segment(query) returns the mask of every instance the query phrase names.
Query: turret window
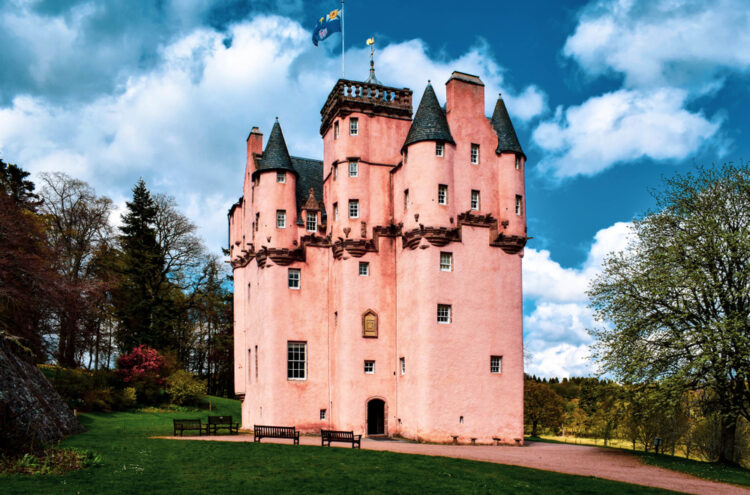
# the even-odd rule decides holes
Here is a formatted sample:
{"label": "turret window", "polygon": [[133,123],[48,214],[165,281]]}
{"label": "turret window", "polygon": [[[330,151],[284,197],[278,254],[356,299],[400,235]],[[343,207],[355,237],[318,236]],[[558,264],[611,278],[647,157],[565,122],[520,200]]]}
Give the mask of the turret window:
{"label": "turret window", "polygon": [[286,183],[286,176],[284,172],[277,172],[277,176],[276,177],[277,183]]}
{"label": "turret window", "polygon": [[437,322],[442,324],[446,324],[451,323],[451,305],[438,304],[437,309]]}
{"label": "turret window", "polygon": [[333,214],[334,220],[338,220],[338,203],[336,202],[334,203],[333,204]]}
{"label": "turret window", "polygon": [[471,210],[479,211],[480,207],[480,192],[476,190],[472,190],[471,193]]}
{"label": "turret window", "polygon": [[444,155],[444,143],[439,142],[437,143],[436,144],[436,156],[439,157],[443,157]]}
{"label": "turret window", "polygon": [[515,157],[515,169],[517,170],[521,170],[521,156],[520,154],[516,154]]}
{"label": "turret window", "polygon": [[334,164],[333,167],[333,179],[336,180],[338,175],[338,169],[337,164]]}
{"label": "turret window", "polygon": [[474,164],[479,164],[480,156],[479,152],[480,148],[478,144],[471,144],[471,163]]}
{"label": "turret window", "polygon": [[255,221],[254,228],[257,233],[259,226],[259,218],[260,214],[258,211],[255,216]]}
{"label": "turret window", "polygon": [[288,270],[288,288],[298,290],[301,288],[301,273],[300,269],[290,268]]}
{"label": "turret window", "polygon": [[438,187],[438,204],[443,205],[447,205],[448,203],[448,186],[446,185],[440,184]]}
{"label": "turret window", "polygon": [[288,342],[288,380],[306,380],[307,362],[306,342]]}
{"label": "turret window", "polygon": [[358,118],[350,118],[350,135],[355,136],[359,135],[358,134]]}
{"label": "turret window", "polygon": [[349,176],[352,177],[358,177],[358,162],[354,161],[350,161],[352,162],[349,162]]}
{"label": "turret window", "polygon": [[352,218],[359,218],[359,201],[355,199],[353,200],[349,200],[349,217]]}
{"label": "turret window", "polygon": [[367,262],[359,262],[359,275],[362,276],[369,276],[369,263]]}
{"label": "turret window", "polygon": [[405,374],[406,370],[405,359],[404,357],[400,357],[400,374],[403,375]]}
{"label": "turret window", "polygon": [[440,270],[443,271],[448,271],[448,272],[452,271],[452,253],[448,252],[440,252]]}
{"label": "turret window", "polygon": [[338,139],[339,137],[339,123],[337,120],[334,124],[334,139]]}
{"label": "turret window", "polygon": [[286,211],[284,210],[277,210],[276,215],[276,224],[277,228],[285,228],[286,226]]}
{"label": "turret window", "polygon": [[409,205],[409,190],[407,189],[405,190],[404,191],[404,210],[407,210]]}
{"label": "turret window", "polygon": [[306,227],[307,231],[312,232],[316,232],[317,230],[317,213],[309,211],[307,212],[306,221]]}
{"label": "turret window", "polygon": [[516,195],[515,200],[515,213],[519,216],[523,214],[523,201],[522,196],[518,195]]}

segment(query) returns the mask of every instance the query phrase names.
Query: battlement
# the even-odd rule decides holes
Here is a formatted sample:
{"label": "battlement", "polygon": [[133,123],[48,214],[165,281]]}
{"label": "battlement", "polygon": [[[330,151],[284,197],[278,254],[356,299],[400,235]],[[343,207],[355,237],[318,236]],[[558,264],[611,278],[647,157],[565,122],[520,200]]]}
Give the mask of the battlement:
{"label": "battlement", "polygon": [[412,114],[412,91],[407,88],[395,88],[351,80],[339,79],[329,95],[321,111],[322,121],[320,129],[321,137],[325,134],[336,116],[345,116],[354,112],[361,112],[366,114],[383,116],[410,121]]}

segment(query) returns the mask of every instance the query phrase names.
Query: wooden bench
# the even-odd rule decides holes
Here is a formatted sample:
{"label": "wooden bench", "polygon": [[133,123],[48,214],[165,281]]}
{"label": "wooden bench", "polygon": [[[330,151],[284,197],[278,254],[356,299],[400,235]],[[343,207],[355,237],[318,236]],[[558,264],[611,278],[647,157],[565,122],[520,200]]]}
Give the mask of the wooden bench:
{"label": "wooden bench", "polygon": [[361,448],[361,435],[354,435],[352,431],[323,430],[321,430],[321,445],[326,447],[326,442],[330,448],[331,442],[344,442],[352,444],[352,448],[356,447]]}
{"label": "wooden bench", "polygon": [[299,445],[299,440],[300,432],[296,431],[296,427],[259,425],[254,425],[253,429],[254,435],[254,442],[259,442],[263,438],[282,438],[293,439],[293,445]]}
{"label": "wooden bench", "polygon": [[181,437],[185,431],[196,431],[199,433],[199,437],[204,432],[208,433],[208,425],[202,424],[201,419],[173,419],[174,432],[174,436],[177,436],[178,432]]}
{"label": "wooden bench", "polygon": [[209,433],[218,434],[218,429],[226,429],[229,434],[237,434],[239,429],[239,423],[232,422],[232,416],[209,416],[208,419],[207,429]]}

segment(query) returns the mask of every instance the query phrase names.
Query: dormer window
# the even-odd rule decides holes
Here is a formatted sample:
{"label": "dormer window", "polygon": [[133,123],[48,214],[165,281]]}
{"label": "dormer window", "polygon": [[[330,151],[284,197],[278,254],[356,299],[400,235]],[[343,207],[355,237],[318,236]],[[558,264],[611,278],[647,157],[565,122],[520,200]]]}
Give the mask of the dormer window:
{"label": "dormer window", "polygon": [[358,118],[356,118],[352,117],[351,119],[350,117],[350,135],[355,136],[359,135],[358,134]]}
{"label": "dormer window", "polygon": [[334,124],[334,139],[338,139],[339,137],[339,123],[337,120]]}
{"label": "dormer window", "polygon": [[436,156],[439,157],[443,157],[444,155],[444,144],[445,143],[440,142],[436,143]]}
{"label": "dormer window", "polygon": [[350,161],[352,162],[349,162],[349,176],[352,177],[358,177],[358,162],[354,161]]}
{"label": "dormer window", "polygon": [[306,217],[306,230],[309,232],[317,232],[317,214],[314,212],[308,211]]}
{"label": "dormer window", "polygon": [[279,172],[281,171],[277,172],[276,177],[277,183],[286,183],[286,177],[285,172]]}
{"label": "dormer window", "polygon": [[479,152],[479,145],[477,144],[473,144],[472,142],[471,147],[471,163],[474,164],[479,164],[480,157]]}

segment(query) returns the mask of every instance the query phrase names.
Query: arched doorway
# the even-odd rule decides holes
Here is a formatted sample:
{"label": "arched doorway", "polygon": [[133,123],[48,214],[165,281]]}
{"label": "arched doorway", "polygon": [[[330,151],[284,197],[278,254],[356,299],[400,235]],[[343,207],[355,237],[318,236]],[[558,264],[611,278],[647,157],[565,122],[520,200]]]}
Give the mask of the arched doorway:
{"label": "arched doorway", "polygon": [[371,399],[367,405],[367,435],[385,435],[385,402],[380,399]]}

